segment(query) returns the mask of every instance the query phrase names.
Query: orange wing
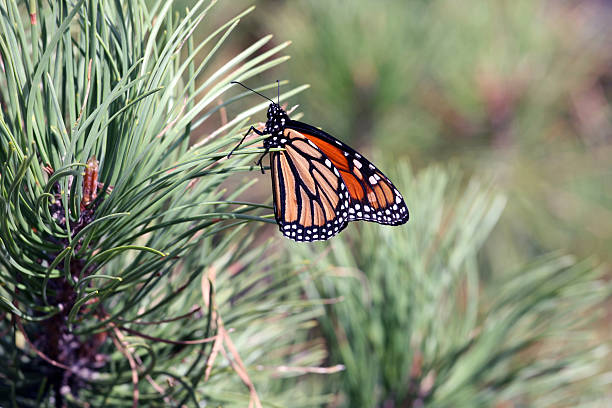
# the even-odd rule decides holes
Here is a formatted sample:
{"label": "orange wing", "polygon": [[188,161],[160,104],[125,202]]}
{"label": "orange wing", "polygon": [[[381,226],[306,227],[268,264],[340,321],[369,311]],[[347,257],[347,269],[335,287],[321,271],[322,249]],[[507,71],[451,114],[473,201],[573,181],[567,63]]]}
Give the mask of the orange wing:
{"label": "orange wing", "polygon": [[287,127],[309,140],[316,146],[338,171],[349,193],[349,202],[347,212],[345,216],[349,221],[358,220],[374,221],[381,224],[394,225],[404,224],[409,218],[409,212],[401,194],[389,179],[369,161],[353,149],[323,131],[301,122],[291,121]]}
{"label": "orange wing", "polygon": [[284,134],[287,140],[284,151],[270,153],[274,200],[275,217],[281,231],[286,236],[297,241],[306,241],[325,240],[335,235],[345,228],[349,220],[350,197],[339,171],[314,143],[297,131],[286,129]]}

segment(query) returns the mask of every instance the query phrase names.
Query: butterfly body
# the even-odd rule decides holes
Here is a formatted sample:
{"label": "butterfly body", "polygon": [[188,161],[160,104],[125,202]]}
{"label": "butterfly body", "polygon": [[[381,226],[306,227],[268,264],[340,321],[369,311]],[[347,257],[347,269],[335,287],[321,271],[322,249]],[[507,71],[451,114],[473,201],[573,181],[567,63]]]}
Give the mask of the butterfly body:
{"label": "butterfly body", "polygon": [[296,241],[307,241],[327,240],[344,229],[350,221],[363,220],[388,225],[401,225],[409,220],[409,212],[401,194],[388,178],[369,161],[356,151],[322,130],[302,122],[291,120],[280,105],[271,101],[267,114],[267,121],[262,132],[252,126],[244,137],[252,131],[260,135],[270,135],[263,140],[264,153],[258,163],[273,148],[280,148],[285,150],[270,152],[270,160],[275,218],[283,235]]}

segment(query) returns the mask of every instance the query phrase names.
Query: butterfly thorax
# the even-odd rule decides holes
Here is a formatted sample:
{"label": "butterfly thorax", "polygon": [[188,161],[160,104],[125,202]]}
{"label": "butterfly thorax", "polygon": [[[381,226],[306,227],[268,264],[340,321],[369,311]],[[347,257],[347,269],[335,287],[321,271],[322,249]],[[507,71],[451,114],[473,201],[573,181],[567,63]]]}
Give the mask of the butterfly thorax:
{"label": "butterfly thorax", "polygon": [[289,116],[287,114],[278,104],[272,103],[268,108],[266,125],[263,133],[271,135],[263,141],[264,148],[268,148],[283,147],[287,140],[285,139],[284,132],[286,124],[289,120]]}

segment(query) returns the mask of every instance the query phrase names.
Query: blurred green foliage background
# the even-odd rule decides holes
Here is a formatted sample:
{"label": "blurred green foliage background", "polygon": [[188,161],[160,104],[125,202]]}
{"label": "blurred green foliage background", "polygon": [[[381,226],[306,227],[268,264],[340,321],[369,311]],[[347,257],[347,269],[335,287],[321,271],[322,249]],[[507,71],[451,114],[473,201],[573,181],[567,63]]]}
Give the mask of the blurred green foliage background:
{"label": "blurred green foliage background", "polygon": [[[610,105],[612,65],[612,5],[605,1],[538,1],[528,0],[483,2],[478,0],[388,1],[373,3],[365,0],[305,1],[264,0],[255,2],[257,10],[245,20],[234,45],[248,44],[269,32],[276,35],[269,47],[290,40],[291,61],[266,80],[287,79],[295,86],[306,82],[313,87],[290,101],[290,105],[299,103],[306,122],[319,126],[365,152],[375,151],[383,162],[408,161],[418,168],[437,162],[458,162],[463,169],[491,179],[509,195],[508,207],[486,250],[495,266],[514,264],[539,253],[562,247],[580,255],[596,254],[610,261],[612,241],[612,191],[609,187],[612,174],[612,109]],[[218,4],[229,14],[253,2],[237,0]],[[189,5],[190,1],[177,2],[177,10]]]}
{"label": "blurred green foliage background", "polygon": [[[464,267],[488,283],[483,303],[471,307],[481,311],[483,321],[499,319],[494,304],[513,275],[520,282],[509,285],[517,297],[532,285],[545,285],[563,276],[554,259],[523,269],[519,268],[537,257],[555,250],[597,260],[609,275],[612,252],[612,29],[612,3],[603,0],[429,1],[304,0],[298,1],[264,0],[255,2],[257,9],[242,24],[233,43],[238,50],[270,32],[275,36],[269,47],[291,40],[289,63],[248,85],[259,86],[278,79],[289,80],[292,87],[307,83],[312,87],[291,100],[289,106],[299,103],[304,121],[319,126],[373,158],[384,169],[394,168],[393,163],[408,163],[416,172],[433,164],[444,164],[456,189],[466,186],[465,174],[485,181],[489,187],[505,195],[507,203],[490,235],[485,233],[477,256]],[[403,337],[404,332],[419,333],[415,320],[401,315],[402,292],[416,276],[396,272],[421,270],[379,249],[370,242],[345,237],[341,243],[332,243],[329,264],[347,266],[363,272],[368,285],[324,282],[310,289],[310,295],[343,298],[343,306],[327,308],[327,320],[320,321],[332,355],[331,362],[353,363],[353,372],[341,386],[344,393],[332,406],[402,406],[408,392],[416,405],[425,383],[434,381],[417,362],[428,353]],[[555,375],[560,384],[538,388],[534,366],[528,366],[525,374],[518,369],[538,355],[514,344],[507,349],[480,349],[481,356],[460,369],[466,379],[473,372],[483,388],[457,388],[456,401],[492,405],[496,388],[520,378],[538,398],[520,400],[526,406],[556,406],[574,389],[572,404],[579,404],[584,388],[573,386],[587,377]],[[410,195],[411,221],[406,228],[419,228],[429,210],[444,204],[431,199],[439,191],[421,180]],[[507,363],[512,372],[489,382],[479,369],[504,359],[509,350],[523,353],[521,363]],[[590,326],[588,345],[610,341],[609,316],[602,307],[603,317]],[[566,346],[548,346],[541,372],[564,366]],[[556,326],[564,316],[546,317],[547,294],[533,304],[545,317],[532,317]],[[253,2],[237,0],[218,4],[228,16]],[[310,250],[295,250],[298,259],[317,259],[326,247]],[[381,291],[379,300],[364,301],[370,294],[354,294],[364,285]],[[573,384],[567,392],[541,397],[562,383]],[[453,358],[431,354],[437,371]],[[590,356],[610,366],[608,353],[600,351]],[[461,225],[452,203],[448,203],[451,222]],[[569,327],[555,331],[576,340]],[[352,332],[347,344],[337,330]],[[388,237],[377,241],[393,247],[395,241]],[[555,307],[575,304],[555,298]],[[265,192],[257,199],[268,197],[267,178],[262,180]],[[538,278],[521,283],[520,273]],[[420,384],[409,376],[423,371]],[[582,308],[571,319],[590,314]],[[534,272],[542,269],[554,271],[549,275]],[[374,382],[385,390],[376,395]],[[365,235],[369,225],[363,228],[352,226]],[[177,9],[190,5],[187,1],[177,4]],[[387,283],[391,274],[398,286]],[[543,334],[537,331],[526,343]],[[387,371],[400,370],[396,378]],[[440,174],[432,180],[446,179]]]}
{"label": "blurred green foliage background", "polygon": [[[261,84],[287,78],[294,87],[307,82],[312,87],[289,101],[289,107],[298,104],[306,122],[319,126],[377,160],[383,170],[398,162],[408,163],[417,170],[435,163],[452,164],[451,168],[485,180],[507,196],[507,205],[491,235],[487,236],[478,258],[481,277],[494,281],[497,276],[554,249],[584,257],[592,256],[606,264],[612,261],[612,29],[612,3],[604,1],[518,1],[445,0],[425,1],[310,0],[296,1],[267,0],[255,2],[257,9],[246,19],[235,44],[247,44],[268,33],[276,35],[270,46],[289,40],[293,43],[288,52],[292,59],[268,77],[261,78]],[[219,4],[228,11],[252,2],[241,0]],[[597,322],[597,330],[609,341],[607,318]],[[411,212],[413,221],[426,213]],[[410,208],[419,208],[418,203],[409,203]],[[368,387],[361,382],[352,388]]]}

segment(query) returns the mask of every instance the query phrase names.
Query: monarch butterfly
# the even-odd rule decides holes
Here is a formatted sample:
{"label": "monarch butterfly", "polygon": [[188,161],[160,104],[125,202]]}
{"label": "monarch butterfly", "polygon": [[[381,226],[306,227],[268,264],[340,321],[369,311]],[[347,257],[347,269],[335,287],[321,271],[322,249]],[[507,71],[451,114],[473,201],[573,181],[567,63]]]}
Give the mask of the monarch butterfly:
{"label": "monarch butterfly", "polygon": [[363,220],[389,225],[401,225],[409,220],[409,211],[400,192],[385,175],[369,161],[353,149],[322,130],[302,122],[291,120],[286,112],[280,105],[264,95],[236,81],[231,81],[271,101],[267,113],[267,120],[263,132],[251,126],[238,145],[229,153],[228,158],[239,147],[251,132],[261,135],[271,135],[263,140],[264,152],[257,162],[264,173],[262,161],[271,148],[281,148],[285,150],[270,152],[270,160],[275,218],[283,235],[295,241],[307,241],[326,240],[342,231],[350,221]]}

